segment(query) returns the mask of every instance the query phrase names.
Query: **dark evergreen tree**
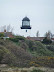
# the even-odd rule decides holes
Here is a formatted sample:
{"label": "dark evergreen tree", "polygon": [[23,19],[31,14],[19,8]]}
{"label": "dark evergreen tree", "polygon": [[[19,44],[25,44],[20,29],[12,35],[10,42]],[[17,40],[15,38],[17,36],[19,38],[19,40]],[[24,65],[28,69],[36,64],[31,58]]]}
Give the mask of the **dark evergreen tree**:
{"label": "dark evergreen tree", "polygon": [[42,43],[47,44],[51,44],[52,42],[52,40],[47,38],[48,37],[45,37],[42,42]]}

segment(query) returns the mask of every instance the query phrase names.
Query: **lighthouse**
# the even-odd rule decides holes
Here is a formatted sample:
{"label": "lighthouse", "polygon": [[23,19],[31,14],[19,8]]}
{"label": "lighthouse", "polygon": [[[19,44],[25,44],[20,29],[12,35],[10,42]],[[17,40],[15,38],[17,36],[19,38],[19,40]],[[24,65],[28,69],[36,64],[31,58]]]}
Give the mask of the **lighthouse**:
{"label": "lighthouse", "polygon": [[26,33],[27,31],[27,29],[31,29],[30,23],[30,19],[28,17],[24,17],[22,20],[22,24],[21,29],[26,29]]}

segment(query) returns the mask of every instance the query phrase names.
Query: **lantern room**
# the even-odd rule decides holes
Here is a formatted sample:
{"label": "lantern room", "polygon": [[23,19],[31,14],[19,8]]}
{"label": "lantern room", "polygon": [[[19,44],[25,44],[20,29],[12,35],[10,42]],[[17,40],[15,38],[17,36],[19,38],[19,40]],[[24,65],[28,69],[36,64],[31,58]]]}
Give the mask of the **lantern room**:
{"label": "lantern room", "polygon": [[30,24],[30,19],[28,17],[24,17],[22,21],[22,24],[21,29],[31,29]]}

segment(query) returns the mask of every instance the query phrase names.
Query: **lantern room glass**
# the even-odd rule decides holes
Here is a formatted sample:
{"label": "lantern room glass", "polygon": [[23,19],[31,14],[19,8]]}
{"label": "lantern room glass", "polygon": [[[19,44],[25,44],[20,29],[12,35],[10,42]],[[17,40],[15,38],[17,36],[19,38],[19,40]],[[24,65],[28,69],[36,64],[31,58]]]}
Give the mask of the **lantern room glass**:
{"label": "lantern room glass", "polygon": [[23,26],[30,26],[30,21],[23,21]]}

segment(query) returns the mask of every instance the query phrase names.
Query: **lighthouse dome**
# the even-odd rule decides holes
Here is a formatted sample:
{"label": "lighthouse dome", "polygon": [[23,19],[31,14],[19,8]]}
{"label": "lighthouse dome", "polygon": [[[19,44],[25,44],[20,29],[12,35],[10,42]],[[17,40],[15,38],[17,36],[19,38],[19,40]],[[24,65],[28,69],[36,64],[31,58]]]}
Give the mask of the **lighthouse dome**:
{"label": "lighthouse dome", "polygon": [[22,21],[29,21],[31,20],[27,17],[24,17]]}

